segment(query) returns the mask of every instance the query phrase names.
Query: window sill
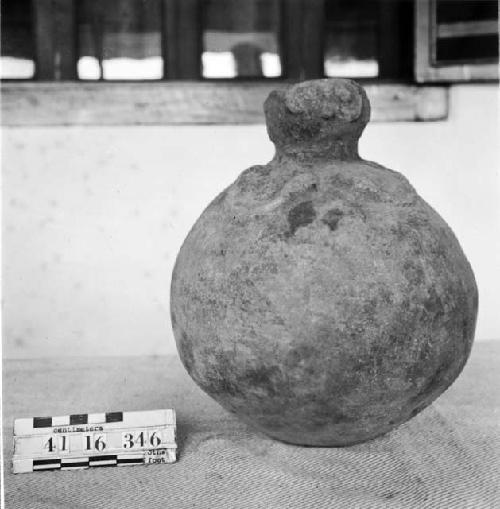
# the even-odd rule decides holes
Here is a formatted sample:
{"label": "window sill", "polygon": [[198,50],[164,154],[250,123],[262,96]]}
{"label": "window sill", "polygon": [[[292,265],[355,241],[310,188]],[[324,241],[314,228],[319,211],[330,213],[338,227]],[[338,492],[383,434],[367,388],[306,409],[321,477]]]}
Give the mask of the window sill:
{"label": "window sill", "polygon": [[[264,122],[262,104],[271,90],[284,86],[286,82],[173,82],[108,82],[104,83],[60,82],[2,82],[2,124],[8,126],[108,125],[169,125],[204,124],[260,124]],[[391,84],[365,84],[372,107],[372,120],[378,122],[417,121],[433,121],[446,119],[448,114],[448,91],[446,87]]]}

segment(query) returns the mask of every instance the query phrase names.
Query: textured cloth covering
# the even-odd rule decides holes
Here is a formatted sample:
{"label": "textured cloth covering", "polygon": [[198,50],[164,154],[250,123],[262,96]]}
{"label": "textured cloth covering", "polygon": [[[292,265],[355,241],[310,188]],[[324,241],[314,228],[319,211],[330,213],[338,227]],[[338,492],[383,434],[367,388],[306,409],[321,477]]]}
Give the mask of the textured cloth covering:
{"label": "textured cloth covering", "polygon": [[[463,373],[451,388],[429,408],[412,420],[386,436],[364,444],[342,449],[297,447],[274,441],[254,431],[218,406],[199,390],[186,374],[176,357],[8,361],[4,362],[4,422],[5,500],[6,508],[157,508],[334,508],[470,508],[500,508],[500,487],[499,378],[500,342],[475,343],[471,358]],[[96,468],[90,470],[42,472],[13,475],[11,471],[13,418],[86,412],[153,409],[175,407],[178,418],[179,461],[173,465]]]}

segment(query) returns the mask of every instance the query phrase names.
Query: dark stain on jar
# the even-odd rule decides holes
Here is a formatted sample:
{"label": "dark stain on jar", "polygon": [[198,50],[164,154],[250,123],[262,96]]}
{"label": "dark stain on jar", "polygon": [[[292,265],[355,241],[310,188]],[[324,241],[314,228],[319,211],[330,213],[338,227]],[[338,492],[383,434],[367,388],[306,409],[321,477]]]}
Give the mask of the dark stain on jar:
{"label": "dark stain on jar", "polygon": [[288,220],[290,227],[290,235],[294,235],[298,228],[306,226],[314,221],[316,217],[316,212],[311,201],[307,201],[299,204],[290,210],[288,214]]}
{"label": "dark stain on jar", "polygon": [[192,344],[187,335],[185,331],[181,331],[181,341],[177,345],[179,351],[180,357],[185,367],[188,369],[192,368],[194,365],[194,357],[193,348]]}
{"label": "dark stain on jar", "polygon": [[341,218],[342,218],[344,214],[339,208],[335,208],[330,210],[322,217],[321,221],[328,226],[331,231],[335,231]]}
{"label": "dark stain on jar", "polygon": [[283,393],[279,389],[282,384],[282,376],[279,367],[275,366],[267,367],[269,366],[262,366],[252,369],[248,369],[238,376],[238,385],[244,388],[246,387],[255,388],[265,391],[265,393],[271,396],[276,396]]}
{"label": "dark stain on jar", "polygon": [[428,289],[428,293],[429,297],[423,302],[423,306],[426,311],[435,319],[439,319],[445,315],[445,311],[443,303],[435,289],[431,287]]}

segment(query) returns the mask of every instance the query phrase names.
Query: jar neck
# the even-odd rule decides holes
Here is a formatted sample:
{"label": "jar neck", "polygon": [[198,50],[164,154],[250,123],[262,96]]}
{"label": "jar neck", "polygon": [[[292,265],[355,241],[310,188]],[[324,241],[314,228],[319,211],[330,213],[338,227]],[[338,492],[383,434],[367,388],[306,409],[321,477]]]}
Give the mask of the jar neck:
{"label": "jar neck", "polygon": [[281,159],[291,159],[302,162],[309,162],[313,163],[317,161],[323,161],[321,162],[336,160],[346,161],[351,160],[359,160],[358,145],[358,139],[340,139],[324,140],[320,143],[315,144],[307,143],[297,143],[284,145],[280,146],[276,145],[276,158]]}

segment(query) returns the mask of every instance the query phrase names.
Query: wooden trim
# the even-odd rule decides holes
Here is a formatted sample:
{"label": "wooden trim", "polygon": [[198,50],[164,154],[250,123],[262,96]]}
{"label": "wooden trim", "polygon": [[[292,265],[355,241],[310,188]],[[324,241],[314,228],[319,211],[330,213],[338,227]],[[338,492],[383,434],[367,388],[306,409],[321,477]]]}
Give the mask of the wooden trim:
{"label": "wooden trim", "polygon": [[283,75],[287,78],[300,80],[304,79],[302,67],[302,0],[289,0],[282,3],[282,32],[281,38],[283,42],[283,52],[282,56],[283,64]]}
{"label": "wooden trim", "polygon": [[303,25],[302,48],[302,63],[304,79],[320,78],[324,76],[324,21],[325,17],[324,10],[324,0],[304,0],[303,7],[302,21]]}
{"label": "wooden trim", "polygon": [[164,77],[171,79],[198,79],[201,75],[201,3],[197,0],[163,0],[162,49],[165,70]]}
{"label": "wooden trim", "polygon": [[54,73],[53,44],[52,31],[51,0],[32,0],[34,30],[35,52],[35,78],[42,79],[51,79]]}
{"label": "wooden trim", "polygon": [[429,67],[432,67],[436,61],[437,49],[437,7],[436,0],[423,0],[429,2],[429,15],[428,19],[430,23],[428,31],[429,43],[429,48],[430,50],[427,54],[429,58]]}
{"label": "wooden trim", "polygon": [[76,78],[76,29],[75,0],[33,0],[34,25],[36,56],[36,79],[45,80],[64,80]]}
{"label": "wooden trim", "polygon": [[490,64],[479,63],[459,64],[446,65],[442,64],[438,66],[433,64],[435,57],[435,45],[438,29],[435,19],[435,0],[415,0],[415,78],[418,83],[433,82],[448,82],[490,80],[495,81],[499,79],[499,65],[494,63]]}
{"label": "wooden trim", "polygon": [[[3,83],[2,118],[3,124],[7,126],[111,125],[170,125],[193,124],[260,124],[264,122],[263,103],[270,91],[286,86],[286,82],[263,83],[249,82],[238,83],[214,82],[84,83],[60,82],[34,83]],[[372,121],[444,120],[448,115],[448,96],[446,88],[371,84],[365,86],[372,104]]]}
{"label": "wooden trim", "polygon": [[398,32],[398,12],[399,5],[395,2],[380,2],[379,7],[379,28],[378,32],[379,42],[378,46],[379,48],[378,54],[379,58],[379,77],[383,79],[393,79],[400,75],[400,40]]}
{"label": "wooden trim", "polygon": [[285,52],[283,56],[284,64],[284,75],[289,79],[303,80],[307,79],[320,78],[324,77],[324,0],[289,0],[282,3],[283,7],[283,44]]}
{"label": "wooden trim", "polygon": [[437,26],[437,37],[442,38],[448,38],[479,35],[490,35],[497,34],[499,29],[497,20],[486,20],[484,21],[478,21],[462,22],[439,24]]}
{"label": "wooden trim", "polygon": [[96,56],[98,61],[99,71],[99,80],[103,81],[104,77],[104,70],[103,66],[104,56],[104,31],[103,8],[103,3],[95,3],[93,11],[93,24],[92,28],[94,41],[96,48]]}
{"label": "wooden trim", "polygon": [[498,81],[499,77],[499,70],[497,64],[462,64],[458,65],[448,65],[440,67],[430,67],[424,72],[417,76],[417,83],[434,82],[456,82],[463,81],[467,82],[474,81]]}

